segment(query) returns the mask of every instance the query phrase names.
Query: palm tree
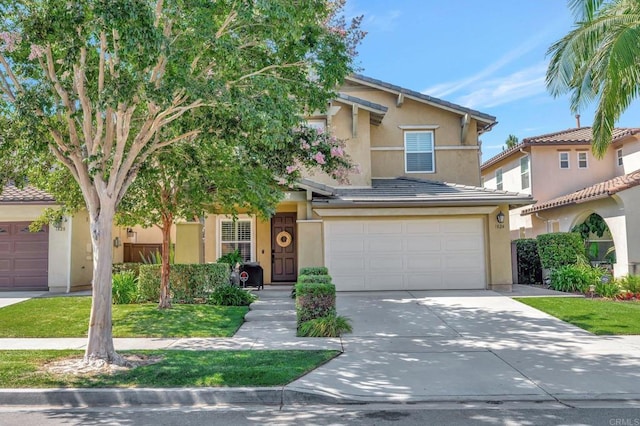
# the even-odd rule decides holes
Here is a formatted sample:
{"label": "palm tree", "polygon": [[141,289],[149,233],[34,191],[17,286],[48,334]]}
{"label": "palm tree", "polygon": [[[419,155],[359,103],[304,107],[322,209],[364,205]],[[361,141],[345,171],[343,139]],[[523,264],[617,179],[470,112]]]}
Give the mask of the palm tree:
{"label": "palm tree", "polygon": [[505,142],[507,149],[510,149],[516,146],[519,142],[519,141],[518,137],[510,133]]}
{"label": "palm tree", "polygon": [[546,85],[554,97],[571,92],[571,108],[574,113],[587,104],[595,100],[598,104],[593,123],[593,153],[599,157],[603,156],[611,141],[611,135],[616,122],[632,101],[640,95],[640,0],[569,0],[569,6],[574,14],[576,25],[574,29],[550,47],[547,54],[551,56],[546,78]]}

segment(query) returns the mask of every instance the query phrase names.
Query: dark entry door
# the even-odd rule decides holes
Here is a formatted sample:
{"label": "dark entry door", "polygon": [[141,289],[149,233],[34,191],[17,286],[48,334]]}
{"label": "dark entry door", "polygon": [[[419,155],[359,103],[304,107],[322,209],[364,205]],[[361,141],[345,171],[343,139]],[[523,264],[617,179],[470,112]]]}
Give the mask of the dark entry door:
{"label": "dark entry door", "polygon": [[272,237],[271,235],[272,247],[272,282],[295,281],[297,278],[297,249],[296,232],[296,213],[278,213],[272,218],[271,223]]}

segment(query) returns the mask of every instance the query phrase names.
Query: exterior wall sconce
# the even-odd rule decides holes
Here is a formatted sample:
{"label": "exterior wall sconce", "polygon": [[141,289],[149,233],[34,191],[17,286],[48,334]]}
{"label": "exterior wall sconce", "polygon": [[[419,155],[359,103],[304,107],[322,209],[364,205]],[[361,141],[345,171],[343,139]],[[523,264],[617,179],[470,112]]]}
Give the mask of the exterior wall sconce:
{"label": "exterior wall sconce", "polygon": [[496,217],[496,219],[499,224],[503,224],[505,220],[505,216],[503,212],[501,211],[500,210]]}
{"label": "exterior wall sconce", "polygon": [[115,239],[113,241],[113,245],[116,249],[117,248],[121,246],[121,242],[120,237],[115,237]]}
{"label": "exterior wall sconce", "polygon": [[126,230],[127,238],[134,238],[136,235],[132,228],[127,228]]}

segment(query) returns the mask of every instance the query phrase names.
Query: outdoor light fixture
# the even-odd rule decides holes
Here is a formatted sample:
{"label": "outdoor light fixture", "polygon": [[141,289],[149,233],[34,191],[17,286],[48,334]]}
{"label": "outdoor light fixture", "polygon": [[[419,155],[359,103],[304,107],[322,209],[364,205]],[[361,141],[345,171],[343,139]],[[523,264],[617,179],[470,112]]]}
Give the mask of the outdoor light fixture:
{"label": "outdoor light fixture", "polygon": [[496,219],[499,224],[503,224],[505,219],[505,216],[503,212],[501,211],[500,210],[496,217]]}
{"label": "outdoor light fixture", "polygon": [[126,228],[127,238],[134,238],[136,233],[134,232],[132,228]]}
{"label": "outdoor light fixture", "polygon": [[115,239],[113,241],[113,246],[117,248],[121,246],[121,241],[119,237],[115,237]]}
{"label": "outdoor light fixture", "polygon": [[52,223],[53,227],[58,231],[64,231],[65,229],[65,222],[67,221],[66,218],[63,217],[57,220]]}

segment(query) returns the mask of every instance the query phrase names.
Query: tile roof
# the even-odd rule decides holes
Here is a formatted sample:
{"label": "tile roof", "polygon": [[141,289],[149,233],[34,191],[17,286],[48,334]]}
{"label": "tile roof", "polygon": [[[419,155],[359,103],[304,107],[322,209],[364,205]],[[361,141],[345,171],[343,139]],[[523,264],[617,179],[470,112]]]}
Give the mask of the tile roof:
{"label": "tile roof", "polygon": [[[506,150],[500,153],[486,161],[481,165],[481,171],[492,165],[518,152],[522,148],[534,145],[590,145],[593,138],[592,127],[581,127],[568,129],[562,131],[526,138],[514,147]],[[612,133],[612,143],[616,142],[622,139],[640,132],[640,128],[615,128]]]}
{"label": "tile roof", "polygon": [[338,100],[345,100],[349,102],[357,104],[377,111],[384,114],[388,111],[388,107],[380,104],[375,103],[353,96],[343,93],[338,93]]}
{"label": "tile roof", "polygon": [[372,186],[367,188],[334,188],[304,179],[301,183],[312,189],[317,188],[318,192],[327,198],[314,198],[314,202],[325,202],[331,204],[353,204],[360,203],[383,204],[387,203],[418,204],[456,205],[473,204],[487,204],[506,203],[518,205],[532,204],[534,201],[530,195],[471,186],[409,178],[405,177],[400,177],[393,179],[372,179]]}
{"label": "tile roof", "polygon": [[428,103],[434,104],[463,113],[467,113],[484,122],[490,125],[496,123],[496,117],[491,115],[440,99],[412,90],[395,85],[376,79],[359,74],[354,74],[346,78],[347,80],[358,81],[378,86],[393,92],[404,94]]}
{"label": "tile roof", "polygon": [[50,194],[30,186],[26,186],[23,188],[19,188],[11,184],[7,184],[2,190],[0,194],[0,203],[23,203],[27,202],[32,203],[47,203],[47,204],[55,202],[54,198]]}
{"label": "tile roof", "polygon": [[629,188],[640,185],[640,169],[624,176],[619,176],[609,180],[602,182],[596,184],[578,191],[556,198],[546,202],[535,205],[522,211],[520,215],[526,215],[540,211],[572,204],[577,204],[608,197]]}

